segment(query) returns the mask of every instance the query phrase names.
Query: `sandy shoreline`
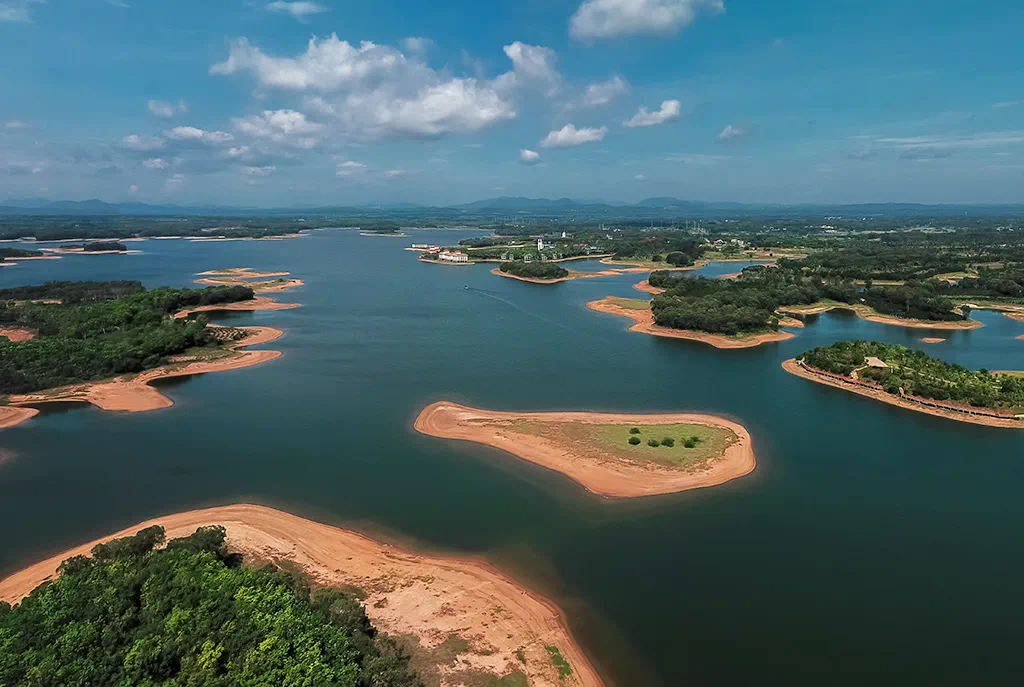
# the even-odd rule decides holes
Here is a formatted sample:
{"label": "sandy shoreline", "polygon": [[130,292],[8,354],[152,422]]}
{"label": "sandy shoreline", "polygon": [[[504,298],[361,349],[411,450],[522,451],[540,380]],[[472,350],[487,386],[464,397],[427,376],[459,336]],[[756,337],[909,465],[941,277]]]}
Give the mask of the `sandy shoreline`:
{"label": "sandy shoreline", "polygon": [[[567,412],[543,413],[514,413],[474,409],[448,402],[438,402],[424,409],[415,421],[414,428],[421,433],[435,437],[468,441],[498,448],[527,461],[563,474],[593,493],[606,498],[633,498],[666,494],[720,485],[751,473],[757,467],[751,437],[742,425],[714,416],[695,414],[622,414]],[[740,440],[727,448],[723,456],[713,461],[710,468],[691,472],[650,464],[635,463],[594,452],[579,455],[545,438],[509,431],[508,424],[517,420],[527,420],[592,424],[695,424],[730,429]]]}
{"label": "sandy shoreline", "polygon": [[641,292],[653,295],[659,295],[665,292],[665,290],[657,287],[651,286],[648,280],[644,280],[636,284],[635,284],[633,288]]}
{"label": "sandy shoreline", "polygon": [[1024,313],[1014,312],[1003,312],[1003,315],[1009,318],[1017,321],[1024,322]]}
{"label": "sandy shoreline", "polygon": [[[222,525],[227,529],[229,549],[259,560],[287,561],[303,569],[317,584],[359,587],[367,595],[363,602],[373,625],[394,636],[415,636],[428,651],[456,634],[470,644],[453,663],[438,666],[443,684],[454,686],[466,680],[459,674],[474,670],[498,676],[521,670],[533,686],[603,687],[603,680],[571,635],[561,611],[554,604],[511,580],[484,562],[475,559],[421,555],[384,544],[358,534],[260,506],[238,505],[182,513],[154,519],[70,550],[36,564],[0,581],[0,601],[17,602],[42,582],[53,577],[60,562],[74,555],[87,554],[96,543],[132,534],[156,523],[165,527],[168,539],[190,535],[199,526]],[[560,681],[544,646],[556,645],[574,669],[572,675]]]}
{"label": "sandy shoreline", "polygon": [[[284,333],[280,330],[268,327],[236,327],[253,332],[246,338],[225,348],[231,355],[215,359],[171,364],[139,373],[93,383],[79,384],[29,394],[11,395],[8,400],[12,407],[35,405],[44,403],[73,401],[89,403],[102,410],[134,413],[164,409],[172,406],[174,402],[150,384],[156,380],[234,370],[254,366],[273,360],[281,356],[280,351],[239,351],[240,348],[268,343],[281,337]],[[20,421],[25,421],[36,414],[22,416]]]}
{"label": "sandy shoreline", "polygon": [[33,408],[10,406],[0,406],[0,429],[3,429],[16,426],[38,415],[40,410]]}
{"label": "sandy shoreline", "polygon": [[810,306],[786,306],[779,308],[779,312],[794,315],[817,315],[836,309],[850,310],[864,320],[876,323],[914,329],[949,330],[971,330],[983,327],[983,323],[975,320],[955,321],[930,321],[892,317],[874,313],[868,306],[843,304],[826,304]]}
{"label": "sandy shoreline", "polygon": [[864,387],[852,382],[847,384],[813,372],[799,365],[795,359],[789,359],[782,364],[783,369],[792,374],[817,383],[840,389],[899,407],[959,422],[1001,428],[1024,429],[1024,421],[972,415],[951,410],[945,410],[928,406],[895,396],[884,391]]}
{"label": "sandy shoreline", "polygon": [[233,312],[286,310],[302,307],[301,304],[289,303],[281,303],[267,297],[256,297],[252,300],[204,306],[184,310],[174,314],[174,319],[181,319],[197,313],[208,312],[219,312],[224,311]]}
{"label": "sandy shoreline", "polygon": [[587,307],[598,312],[631,318],[635,323],[628,331],[668,338],[683,339],[705,343],[720,349],[742,349],[755,347],[762,344],[785,341],[794,338],[794,334],[787,332],[770,332],[742,338],[734,338],[710,333],[687,330],[678,330],[654,324],[654,316],[650,309],[638,310],[623,308],[605,299],[588,302]]}

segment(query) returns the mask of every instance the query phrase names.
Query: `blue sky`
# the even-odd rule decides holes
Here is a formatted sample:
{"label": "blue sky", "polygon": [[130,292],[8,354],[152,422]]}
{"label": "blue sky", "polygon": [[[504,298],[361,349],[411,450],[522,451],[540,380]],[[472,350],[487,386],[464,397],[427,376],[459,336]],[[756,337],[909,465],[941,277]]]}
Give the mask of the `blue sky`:
{"label": "blue sky", "polygon": [[973,3],[957,0],[521,0],[514,2],[379,0],[275,0],[0,0],[0,198],[33,196],[268,206],[391,202],[454,203],[501,195],[632,201],[651,196],[750,202],[1024,202],[1024,74],[1017,44],[1024,6],[1010,0]]}

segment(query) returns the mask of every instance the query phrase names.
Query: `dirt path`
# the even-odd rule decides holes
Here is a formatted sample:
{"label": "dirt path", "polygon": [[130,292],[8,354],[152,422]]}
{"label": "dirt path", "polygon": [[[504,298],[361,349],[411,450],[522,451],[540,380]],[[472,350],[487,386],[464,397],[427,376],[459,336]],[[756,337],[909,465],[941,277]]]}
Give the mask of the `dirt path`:
{"label": "dirt path", "polygon": [[[171,515],[148,521],[41,562],[0,581],[0,601],[17,602],[42,582],[53,577],[60,562],[74,555],[87,554],[96,543],[129,535],[156,523],[166,528],[168,539],[185,536],[206,525],[223,525],[227,528],[229,548],[258,559],[292,562],[321,584],[357,587],[365,592],[365,610],[376,627],[397,637],[417,637],[424,658],[442,645],[459,647],[453,661],[450,649],[432,669],[438,684],[454,687],[484,673],[497,677],[518,671],[525,675],[532,687],[603,687],[603,681],[569,633],[561,611],[550,602],[519,585],[485,563],[474,559],[420,555],[377,542],[361,535],[260,506],[238,505]],[[574,670],[572,675],[560,681],[545,647],[556,646]]]}
{"label": "dirt path", "polygon": [[[742,349],[754,347],[762,344],[785,341],[794,338],[794,334],[787,332],[772,332],[741,338],[735,338],[703,332],[687,330],[677,330],[655,324],[653,314],[650,309],[638,310],[623,308],[606,299],[588,302],[587,307],[598,312],[626,317],[634,320],[636,324],[630,328],[630,331],[668,338],[684,339],[705,343],[720,349]],[[791,323],[787,326],[797,326]]]}
{"label": "dirt path", "polygon": [[[499,448],[523,459],[566,475],[593,493],[610,498],[631,498],[671,493],[720,485],[751,473],[757,467],[751,437],[743,426],[715,416],[688,414],[666,414],[652,415],[563,412],[559,413],[512,413],[475,409],[448,402],[438,402],[423,410],[413,425],[417,431],[435,437],[464,440]],[[739,439],[705,469],[693,471],[677,470],[652,464],[642,464],[616,458],[596,448],[583,454],[544,438],[515,432],[508,427],[515,420],[530,420],[544,422],[574,422],[590,424],[632,424],[639,425],[696,424],[730,429]]]}
{"label": "dirt path", "polygon": [[879,389],[871,389],[852,382],[847,384],[813,372],[803,367],[793,358],[784,362],[782,366],[787,372],[811,381],[836,388],[907,409],[960,422],[1002,428],[1024,429],[1024,421],[1008,418],[1004,419],[971,415],[951,410],[945,410],[928,406],[895,396]]}
{"label": "dirt path", "polygon": [[[139,373],[97,383],[73,385],[31,394],[13,395],[8,398],[12,406],[33,405],[50,402],[80,401],[89,403],[103,410],[127,412],[145,412],[171,407],[174,402],[151,385],[155,380],[233,370],[261,364],[280,357],[280,351],[238,351],[237,349],[271,342],[283,336],[282,330],[266,327],[238,327],[252,332],[247,338],[226,348],[232,354],[217,359],[173,364]],[[34,413],[21,419],[23,421],[32,417]]]}

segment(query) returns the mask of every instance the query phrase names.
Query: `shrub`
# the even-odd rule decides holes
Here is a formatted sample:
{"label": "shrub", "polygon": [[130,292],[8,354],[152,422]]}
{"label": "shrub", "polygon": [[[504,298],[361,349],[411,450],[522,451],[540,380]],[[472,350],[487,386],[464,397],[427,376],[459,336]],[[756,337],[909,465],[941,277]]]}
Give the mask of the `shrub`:
{"label": "shrub", "polygon": [[674,439],[670,437],[666,437],[661,440],[661,445],[667,447],[674,447],[675,443]]}
{"label": "shrub", "polygon": [[634,427],[630,429],[629,433],[633,435],[641,434],[640,433],[640,429],[635,427]]}
{"label": "shrub", "polygon": [[631,445],[635,446],[640,444],[641,442],[640,438],[636,437],[637,436],[633,436],[629,438],[628,443]]}
{"label": "shrub", "polygon": [[692,435],[689,440],[696,444],[698,444],[702,443],[702,439],[698,436],[696,435]]}
{"label": "shrub", "polygon": [[648,442],[648,446],[653,447],[658,447],[660,446],[660,442],[658,440],[654,439],[650,439]]}
{"label": "shrub", "polygon": [[692,439],[687,439],[684,443],[685,448],[689,449],[693,449],[697,446],[697,442],[695,441],[691,438]]}

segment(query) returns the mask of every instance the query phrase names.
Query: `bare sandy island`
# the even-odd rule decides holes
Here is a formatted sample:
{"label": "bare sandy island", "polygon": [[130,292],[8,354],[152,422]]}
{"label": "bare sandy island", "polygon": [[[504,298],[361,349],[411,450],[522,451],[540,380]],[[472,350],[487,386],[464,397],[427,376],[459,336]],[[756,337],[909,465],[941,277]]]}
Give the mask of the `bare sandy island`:
{"label": "bare sandy island", "polygon": [[862,319],[876,323],[915,329],[948,330],[969,330],[984,327],[983,323],[975,320],[951,321],[933,321],[894,317],[880,314],[865,305],[855,305],[827,303],[805,306],[787,306],[779,308],[779,312],[795,315],[814,315],[828,312],[834,309],[843,309],[853,311]]}
{"label": "bare sandy island", "polygon": [[932,345],[945,342],[946,340],[945,338],[933,337],[924,337],[919,340],[923,343]]}
{"label": "bare sandy island", "polygon": [[245,286],[257,293],[277,293],[305,285],[301,279],[289,278],[290,272],[255,272],[252,268],[244,267],[208,271],[199,274],[200,279],[195,280],[196,284],[211,286]]}
{"label": "bare sandy island", "polygon": [[692,340],[708,344],[720,349],[742,349],[754,347],[762,344],[785,341],[794,338],[794,334],[779,331],[739,337],[734,337],[689,330],[677,330],[655,324],[653,314],[649,308],[632,308],[624,307],[619,302],[628,299],[618,299],[608,297],[601,300],[589,302],[586,307],[599,312],[631,318],[636,322],[629,331],[669,338]]}
{"label": "bare sandy island", "polygon": [[86,251],[82,248],[42,248],[39,250],[52,254],[56,257],[64,255],[118,255],[139,254],[143,251],[137,250],[108,250]]}
{"label": "bare sandy island", "polygon": [[880,388],[875,388],[856,383],[851,379],[845,379],[808,368],[793,358],[784,362],[782,366],[787,372],[811,381],[837,388],[893,405],[923,413],[956,421],[992,427],[1024,429],[1024,420],[1018,420],[1011,417],[996,417],[941,407],[907,397],[899,397],[888,393]]}
{"label": "bare sandy island", "polygon": [[[417,431],[435,437],[464,440],[499,448],[520,458],[563,474],[597,495],[612,498],[631,498],[673,493],[723,484],[751,473],[757,467],[750,435],[743,426],[715,416],[691,414],[620,414],[569,412],[543,413],[513,413],[474,409],[448,402],[438,402],[423,410],[413,425]],[[595,427],[620,425],[653,426],[684,425],[701,426],[718,430],[723,437],[720,455],[674,467],[650,460],[631,459],[602,443],[580,438]],[[624,434],[621,444],[624,451],[649,450],[646,446],[635,448],[629,447]],[[567,425],[577,425],[585,430],[582,435]],[[638,453],[638,457],[659,455]]]}
{"label": "bare sandy island", "polygon": [[[35,393],[9,396],[9,402],[12,407],[35,405],[51,402],[79,401],[89,403],[103,410],[127,412],[144,412],[168,408],[174,402],[151,385],[156,380],[239,369],[261,364],[280,357],[280,351],[239,351],[240,348],[268,343],[282,337],[283,331],[268,327],[237,327],[251,332],[248,337],[217,352],[214,357],[194,359],[181,357],[170,364],[133,375],[128,375],[105,381],[67,386]],[[36,413],[21,417],[21,421],[27,420]]]}
{"label": "bare sandy island", "polygon": [[[562,613],[553,603],[529,591],[483,562],[474,559],[420,555],[369,539],[364,536],[262,506],[238,505],[176,514],[151,520],[45,560],[0,581],[0,600],[16,603],[38,585],[54,577],[61,561],[76,555],[86,555],[97,543],[131,535],[147,526],[162,525],[169,539],[188,536],[201,526],[222,525],[227,529],[227,547],[256,562],[269,560],[297,566],[316,584],[362,590],[367,614],[376,627],[403,642],[412,653],[413,663],[428,684],[455,687],[459,685],[496,684],[497,678],[506,677],[500,684],[548,687],[603,687],[604,682],[569,632]],[[572,674],[560,679],[547,647],[556,648],[572,667]]]}
{"label": "bare sandy island", "polygon": [[197,313],[229,311],[233,312],[258,311],[271,311],[292,309],[302,307],[299,303],[280,303],[268,297],[256,297],[251,300],[204,306],[184,310],[174,315],[174,319],[181,319]]}

